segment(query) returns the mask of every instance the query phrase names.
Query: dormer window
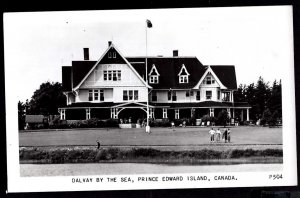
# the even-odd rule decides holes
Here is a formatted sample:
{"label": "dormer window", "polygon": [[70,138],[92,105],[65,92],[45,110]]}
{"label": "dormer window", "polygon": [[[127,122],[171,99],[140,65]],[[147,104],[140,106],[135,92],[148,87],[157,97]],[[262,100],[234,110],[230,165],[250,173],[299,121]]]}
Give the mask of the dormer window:
{"label": "dormer window", "polygon": [[179,83],[189,83],[189,75],[190,75],[187,70],[184,64],[183,64],[180,71],[178,75],[179,77]]}
{"label": "dormer window", "polygon": [[158,84],[159,82],[159,77],[160,75],[157,70],[154,64],[153,64],[149,74],[149,83],[154,84]]}
{"label": "dormer window", "polygon": [[186,75],[182,75],[184,76],[180,76],[179,79],[179,83],[188,83],[188,76]]}

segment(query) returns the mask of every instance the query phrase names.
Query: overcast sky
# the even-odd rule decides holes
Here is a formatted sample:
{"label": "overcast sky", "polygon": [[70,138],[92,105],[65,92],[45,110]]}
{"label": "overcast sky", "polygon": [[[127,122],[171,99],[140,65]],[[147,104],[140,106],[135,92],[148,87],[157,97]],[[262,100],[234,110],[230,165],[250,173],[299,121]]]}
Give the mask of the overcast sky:
{"label": "overcast sky", "polygon": [[30,98],[41,83],[48,81],[61,82],[61,65],[71,65],[71,60],[83,60],[83,47],[90,47],[90,60],[98,60],[107,47],[107,42],[111,39],[124,56],[144,56],[146,52],[145,47],[145,20],[150,19],[154,27],[148,30],[148,55],[153,56],[159,55],[172,56],[172,50],[177,49],[180,56],[196,56],[205,65],[235,65],[238,84],[248,84],[257,81],[259,76],[272,83],[275,79],[280,80],[286,69],[293,68],[293,51],[292,6],[273,6],[271,7],[250,7],[216,8],[178,9],[103,11],[11,13],[4,14],[5,71],[13,71],[14,76],[6,75],[6,78],[13,78],[17,85],[9,85],[10,89],[17,92],[18,100],[24,101]]}

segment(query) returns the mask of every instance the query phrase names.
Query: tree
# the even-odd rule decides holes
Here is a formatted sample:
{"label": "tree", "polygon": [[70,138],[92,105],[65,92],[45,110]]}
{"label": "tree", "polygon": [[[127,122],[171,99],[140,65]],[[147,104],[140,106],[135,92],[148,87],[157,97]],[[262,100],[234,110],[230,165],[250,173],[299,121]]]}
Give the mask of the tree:
{"label": "tree", "polygon": [[226,126],[229,121],[229,116],[227,111],[223,109],[223,110],[219,112],[217,119],[218,124],[223,125],[225,128]]}
{"label": "tree", "polygon": [[234,101],[237,102],[245,102],[246,99],[245,96],[246,85],[244,85],[240,84],[236,92],[234,92]]}
{"label": "tree", "polygon": [[58,114],[58,107],[65,106],[66,104],[66,98],[62,91],[62,87],[61,83],[57,82],[53,83],[55,82],[49,83],[51,82],[45,82],[40,85],[40,88],[35,91],[29,103],[28,113],[26,114],[35,114],[50,115],[54,115]]}
{"label": "tree", "polygon": [[25,125],[25,110],[26,108],[24,103],[20,101],[18,103],[18,126],[19,130],[20,130],[24,129]]}
{"label": "tree", "polygon": [[281,83],[281,79],[278,84],[276,80],[273,83],[272,89],[271,90],[271,94],[267,103],[268,103],[268,108],[273,112],[277,111],[278,117],[282,117],[282,100]]}
{"label": "tree", "polygon": [[270,123],[272,120],[272,114],[270,110],[268,109],[266,109],[263,113],[262,117],[261,122],[262,125],[269,124],[270,124]]}

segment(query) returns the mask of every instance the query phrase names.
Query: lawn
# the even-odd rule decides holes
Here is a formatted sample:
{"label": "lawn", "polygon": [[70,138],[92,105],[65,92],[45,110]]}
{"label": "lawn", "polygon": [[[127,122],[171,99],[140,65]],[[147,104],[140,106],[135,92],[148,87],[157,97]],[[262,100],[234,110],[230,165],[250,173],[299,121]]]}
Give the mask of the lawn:
{"label": "lawn", "polygon": [[[147,146],[156,147],[163,146],[174,147],[172,146],[186,148],[206,146],[215,147],[217,144],[219,148],[225,147],[224,143],[210,143],[210,137],[208,132],[211,128],[176,128],[174,132],[171,128],[151,128],[152,133],[150,134],[145,133],[145,129],[106,129],[58,130],[38,132],[20,132],[19,135],[20,146],[89,146],[96,145],[96,140],[99,139],[102,145],[107,146]],[[231,143],[226,145],[227,146],[243,146],[251,145],[259,148],[270,144],[280,146],[282,143],[282,128],[254,127],[233,127],[231,130]],[[223,133],[224,129],[220,128]]]}

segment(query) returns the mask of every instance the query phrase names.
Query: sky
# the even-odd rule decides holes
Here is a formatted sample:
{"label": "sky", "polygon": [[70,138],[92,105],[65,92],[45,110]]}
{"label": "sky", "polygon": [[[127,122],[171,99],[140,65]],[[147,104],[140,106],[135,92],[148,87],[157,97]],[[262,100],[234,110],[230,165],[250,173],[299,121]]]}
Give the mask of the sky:
{"label": "sky", "polygon": [[108,46],[108,41],[112,41],[124,56],[146,56],[146,19],[150,19],[154,27],[147,29],[148,41],[148,56],[155,56],[159,55],[172,56],[172,50],[179,50],[179,56],[196,56],[203,65],[235,65],[237,81],[238,84],[249,84],[257,81],[260,75],[271,85],[275,79],[281,79],[287,69],[293,68],[293,39],[292,6],[267,6],[265,7],[203,8],[181,9],[130,10],[46,12],[36,12],[4,13],[4,41],[6,90],[14,90],[17,94],[18,100],[23,101],[30,99],[36,89],[44,82],[61,82],[61,66],[71,65],[71,60],[83,60],[83,48],[90,48],[90,60],[98,60]]}

